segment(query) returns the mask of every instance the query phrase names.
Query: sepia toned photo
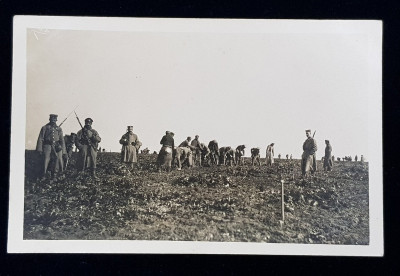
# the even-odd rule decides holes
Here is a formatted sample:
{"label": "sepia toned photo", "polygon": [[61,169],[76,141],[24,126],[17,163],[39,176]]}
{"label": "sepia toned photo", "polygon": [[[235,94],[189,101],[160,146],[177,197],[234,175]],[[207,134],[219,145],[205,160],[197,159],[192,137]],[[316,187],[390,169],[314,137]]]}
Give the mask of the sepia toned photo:
{"label": "sepia toned photo", "polygon": [[14,20],[13,87],[10,181],[10,202],[8,251],[26,253],[159,253],[383,256],[382,167],[382,118],[381,109],[382,87],[382,25],[380,21],[200,19],[100,18],[16,16]]}

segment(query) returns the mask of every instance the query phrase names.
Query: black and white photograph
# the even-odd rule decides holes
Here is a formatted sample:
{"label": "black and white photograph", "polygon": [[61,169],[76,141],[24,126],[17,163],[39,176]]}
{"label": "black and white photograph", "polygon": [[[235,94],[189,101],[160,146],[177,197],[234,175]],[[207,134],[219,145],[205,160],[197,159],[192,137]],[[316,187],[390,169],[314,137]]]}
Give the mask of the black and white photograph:
{"label": "black and white photograph", "polygon": [[12,89],[12,109],[8,249],[9,253],[157,253],[287,255],[383,256],[382,109],[382,22],[377,20],[306,20],[119,18],[38,16],[15,16],[14,21]]}

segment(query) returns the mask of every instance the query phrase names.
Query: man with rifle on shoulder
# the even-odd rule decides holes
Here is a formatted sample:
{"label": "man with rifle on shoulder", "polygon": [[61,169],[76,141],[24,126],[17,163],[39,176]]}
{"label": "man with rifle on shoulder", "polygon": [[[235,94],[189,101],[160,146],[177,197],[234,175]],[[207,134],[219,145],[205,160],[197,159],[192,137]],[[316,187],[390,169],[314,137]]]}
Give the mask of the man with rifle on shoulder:
{"label": "man with rifle on shoulder", "polygon": [[78,170],[80,169],[83,174],[85,169],[89,168],[93,178],[98,179],[96,175],[96,167],[97,151],[98,143],[101,142],[101,138],[96,130],[92,128],[92,124],[93,120],[90,118],[85,118],[85,126],[83,127],[78,117],[75,113],[77,119],[82,129],[77,132],[75,144],[79,151],[79,159]]}
{"label": "man with rifle on shoulder", "polygon": [[303,144],[303,151],[301,163],[302,175],[305,176],[309,170],[312,174],[316,172],[317,168],[316,163],[316,156],[317,146],[316,142],[314,138],[315,132],[311,137],[311,131],[309,128],[307,131],[306,129],[306,134],[307,138]]}

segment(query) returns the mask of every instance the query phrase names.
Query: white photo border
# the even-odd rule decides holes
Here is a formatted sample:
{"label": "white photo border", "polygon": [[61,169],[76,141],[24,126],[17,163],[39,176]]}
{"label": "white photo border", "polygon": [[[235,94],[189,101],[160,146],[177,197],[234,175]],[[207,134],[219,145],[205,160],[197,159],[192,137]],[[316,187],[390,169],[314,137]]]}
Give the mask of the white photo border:
{"label": "white photo border", "polygon": [[[8,240],[8,253],[144,253],[167,254],[243,254],[266,255],[309,255],[332,256],[383,256],[383,191],[382,140],[382,22],[374,20],[287,20],[213,19],[174,19],[152,18],[115,18],[81,17],[29,16],[15,16],[13,32],[12,103],[11,145],[10,168],[10,182]],[[139,32],[162,32],[253,33],[299,33],[350,34],[359,33],[368,35],[368,76],[368,114],[369,195],[370,245],[341,245],[293,244],[237,242],[142,241],[123,240],[24,240],[23,236],[25,148],[26,116],[26,53],[27,31],[32,28],[41,29],[89,30]]]}

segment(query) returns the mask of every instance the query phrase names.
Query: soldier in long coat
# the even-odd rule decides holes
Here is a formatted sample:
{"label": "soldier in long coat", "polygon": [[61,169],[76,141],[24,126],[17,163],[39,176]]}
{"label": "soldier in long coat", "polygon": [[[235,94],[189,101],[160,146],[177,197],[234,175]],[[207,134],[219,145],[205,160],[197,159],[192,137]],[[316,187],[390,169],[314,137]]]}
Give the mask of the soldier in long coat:
{"label": "soldier in long coat", "polygon": [[307,138],[303,144],[303,151],[301,163],[302,175],[305,176],[307,172],[311,170],[313,174],[316,170],[316,156],[317,146],[316,142],[312,136],[311,135],[311,130],[306,130],[306,134]]}
{"label": "soldier in long coat", "polygon": [[331,171],[332,165],[332,157],[331,155],[332,151],[332,147],[329,141],[330,140],[325,140],[326,147],[325,148],[325,153],[323,165],[325,171]]}
{"label": "soldier in long coat", "polygon": [[67,155],[63,133],[61,127],[56,125],[58,115],[54,114],[50,114],[49,119],[49,123],[42,127],[38,138],[36,147],[36,151],[43,155],[43,164],[42,179],[46,178],[49,163],[51,159],[55,159],[55,165],[53,169],[53,178],[56,178],[59,170],[63,171],[63,155]]}
{"label": "soldier in long coat", "polygon": [[97,180],[96,172],[97,156],[97,151],[98,143],[101,142],[101,138],[96,130],[92,128],[92,124],[93,120],[90,118],[85,118],[85,125],[82,129],[78,131],[75,143],[76,146],[79,150],[79,162],[78,167],[81,172],[84,172],[87,167],[91,170],[91,175]]}
{"label": "soldier in long coat", "polygon": [[123,135],[119,141],[119,142],[122,146],[121,155],[121,162],[126,163],[132,170],[133,168],[135,163],[137,163],[137,152],[141,144],[136,134],[133,133],[133,126],[128,126],[127,128],[127,132]]}
{"label": "soldier in long coat", "polygon": [[274,143],[271,143],[271,144],[267,146],[266,153],[266,165],[271,167],[274,162]]}

